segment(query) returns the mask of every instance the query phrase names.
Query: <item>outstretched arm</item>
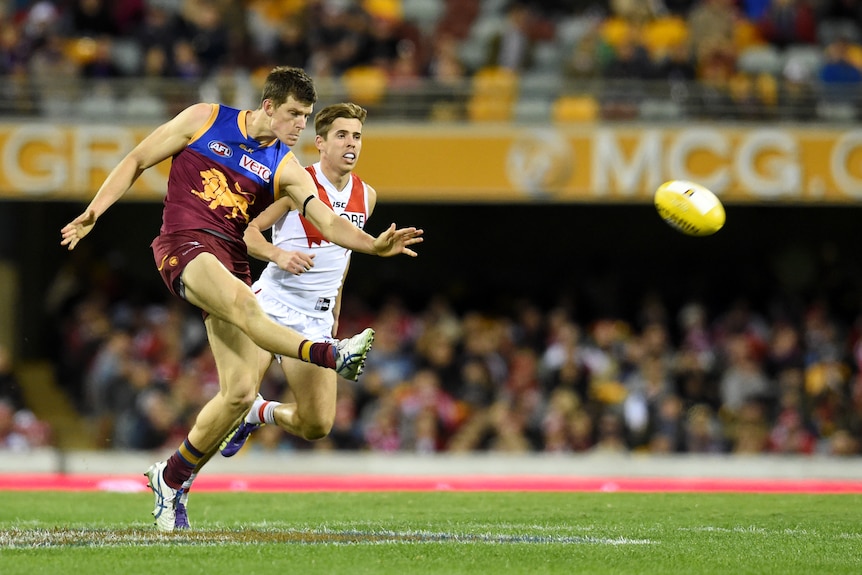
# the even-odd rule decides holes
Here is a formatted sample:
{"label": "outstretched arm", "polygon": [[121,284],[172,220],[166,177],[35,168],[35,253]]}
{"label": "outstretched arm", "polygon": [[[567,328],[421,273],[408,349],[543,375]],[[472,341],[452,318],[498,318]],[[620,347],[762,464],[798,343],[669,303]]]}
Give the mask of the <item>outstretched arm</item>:
{"label": "outstretched arm", "polygon": [[209,118],[213,111],[213,105],[204,103],[191,106],[157,128],[125,156],[109,174],[92,200],[83,213],[62,228],[61,232],[62,238],[61,245],[68,246],[69,251],[74,249],[79,241],[91,231],[97,220],[105,211],[125,194],[144,171],[184,149],[194,134]]}
{"label": "outstretched arm", "polygon": [[279,184],[283,193],[289,196],[293,202],[320,231],[327,240],[357,252],[386,257],[402,254],[414,257],[419,255],[409,247],[423,241],[423,230],[412,227],[399,229],[393,224],[377,237],[371,236],[345,219],[337,215],[317,197],[315,185],[310,175],[295,158],[284,166]]}

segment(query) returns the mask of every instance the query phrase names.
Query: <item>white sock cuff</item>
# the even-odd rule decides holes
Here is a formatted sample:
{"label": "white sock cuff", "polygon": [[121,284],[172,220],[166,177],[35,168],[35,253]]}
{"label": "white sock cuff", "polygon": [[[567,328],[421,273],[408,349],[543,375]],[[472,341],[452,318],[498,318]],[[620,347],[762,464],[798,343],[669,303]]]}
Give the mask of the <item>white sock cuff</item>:
{"label": "white sock cuff", "polygon": [[263,407],[263,422],[267,424],[276,424],[275,420],[274,411],[277,406],[282,405],[278,402],[272,401],[266,401]]}
{"label": "white sock cuff", "polygon": [[275,424],[274,413],[274,409],[281,403],[273,401],[269,401],[259,398],[255,400],[245,422],[257,424],[263,423],[270,424]]}

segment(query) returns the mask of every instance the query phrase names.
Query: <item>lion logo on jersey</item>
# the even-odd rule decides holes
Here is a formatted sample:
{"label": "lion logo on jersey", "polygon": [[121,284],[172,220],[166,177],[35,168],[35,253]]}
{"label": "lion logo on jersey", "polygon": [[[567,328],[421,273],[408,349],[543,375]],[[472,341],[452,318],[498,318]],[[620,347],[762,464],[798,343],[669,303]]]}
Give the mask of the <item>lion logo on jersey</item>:
{"label": "lion logo on jersey", "polygon": [[212,211],[222,206],[230,211],[224,217],[228,219],[235,219],[239,218],[245,222],[249,221],[248,211],[249,205],[253,204],[256,196],[242,190],[239,183],[235,183],[236,192],[231,191],[225,176],[219,169],[209,169],[201,172],[203,192],[191,190],[192,193],[204,200],[209,202],[209,207]]}

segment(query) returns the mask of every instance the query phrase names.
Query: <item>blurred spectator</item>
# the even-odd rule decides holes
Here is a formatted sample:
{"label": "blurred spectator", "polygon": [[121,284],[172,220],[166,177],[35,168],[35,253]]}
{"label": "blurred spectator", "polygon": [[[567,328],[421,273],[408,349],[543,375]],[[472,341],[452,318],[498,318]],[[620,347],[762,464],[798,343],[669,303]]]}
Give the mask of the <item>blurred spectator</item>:
{"label": "blurred spectator", "polygon": [[662,396],[658,401],[648,448],[651,453],[677,453],[684,452],[686,448],[685,441],[684,402],[675,394],[669,393]]}
{"label": "blurred spectator", "polygon": [[758,21],[763,18],[773,2],[773,0],[742,0],[740,3],[743,13],[748,20],[754,21]]}
{"label": "blurred spectator", "polygon": [[[360,383],[370,395],[378,396],[388,390],[393,389],[411,376],[415,368],[415,359],[409,351],[393,317],[379,321],[375,325],[375,354],[368,357],[365,374],[373,373],[377,376],[371,381],[364,377]],[[379,381],[380,389],[370,387]]]}
{"label": "blurred spectator", "polygon": [[652,76],[656,78],[670,81],[672,83],[678,83],[682,84],[694,81],[697,73],[694,59],[692,55],[691,49],[688,43],[679,43],[674,45],[664,54],[655,63],[652,70]]}
{"label": "blurred spectator", "polygon": [[803,367],[804,358],[799,333],[795,326],[787,322],[776,321],[772,327],[764,363],[767,374],[774,378],[786,370]]}
{"label": "blurred spectator", "polygon": [[595,434],[596,426],[594,419],[586,409],[582,408],[574,411],[569,418],[568,423],[568,434],[571,447],[574,452],[585,452],[589,451],[594,447],[596,440]]}
{"label": "blurred spectator", "polygon": [[[235,47],[230,40],[229,30],[224,20],[224,16],[214,0],[185,0],[181,11],[179,37],[175,39],[175,47],[182,44],[182,52],[188,52],[187,61],[195,61],[200,67],[199,74],[205,76],[210,74],[223,64],[227,64],[231,48]],[[183,62],[179,61],[179,55],[175,54],[177,58],[177,68],[182,70],[184,66]],[[183,71],[183,76],[188,78],[188,72]]]}
{"label": "blurred spectator", "polygon": [[739,17],[733,0],[702,0],[690,11],[687,20],[693,56],[696,63],[698,78],[703,81],[711,92],[706,92],[712,101],[705,102],[706,109],[714,108],[723,104],[722,100],[726,97],[726,86],[735,71],[737,54],[735,43],[735,29]]}
{"label": "blurred spectator", "polygon": [[[147,2],[142,20],[133,33],[133,37],[143,54],[156,47],[166,54],[172,56],[172,48],[174,41],[178,40],[180,31],[177,15],[158,2]],[[170,69],[173,63],[169,62],[165,69]]]}
{"label": "blurred spectator", "polygon": [[279,65],[305,68],[311,58],[312,52],[310,44],[301,22],[295,18],[287,18],[280,25],[270,53],[270,59],[274,65]]}
{"label": "blurred spectator", "polygon": [[802,416],[801,394],[795,390],[787,391],[782,397],[780,409],[777,418],[776,425],[771,429],[769,437],[769,451],[785,454],[811,454],[815,452],[816,446],[816,439],[813,433],[807,429]]}
{"label": "blurred spectator", "polygon": [[599,18],[591,17],[585,17],[586,30],[574,40],[570,54],[564,59],[563,68],[563,75],[576,79],[585,79],[597,77],[613,56],[613,47],[603,38],[601,26],[603,21]]}
{"label": "blurred spectator", "polygon": [[4,20],[0,19],[0,75],[9,76],[25,73],[32,53],[32,46],[25,38],[20,27],[16,26],[14,22]]}
{"label": "blurred spectator", "polygon": [[851,434],[847,429],[838,429],[831,437],[828,444],[827,454],[835,456],[854,456],[859,454],[859,447],[860,443],[858,439]]}
{"label": "blurred spectator", "polygon": [[402,448],[402,439],[400,433],[399,410],[396,399],[391,396],[383,396],[380,401],[376,402],[366,418],[368,422],[364,425],[363,438],[365,443],[370,451],[383,452],[395,452]]}
{"label": "blurred spectator", "polygon": [[546,452],[568,452],[572,450],[572,443],[569,436],[569,422],[580,406],[580,400],[571,390],[563,389],[558,389],[550,394],[541,422],[542,450]]}
{"label": "blurred spectator", "polygon": [[172,47],[173,62],[174,62],[173,68],[174,76],[182,80],[192,82],[202,79],[206,73],[206,69],[204,65],[200,60],[194,46],[188,41],[180,39],[176,41]]}
{"label": "blurred spectator", "polygon": [[24,36],[31,49],[37,49],[44,43],[49,36],[59,32],[62,22],[62,14],[58,8],[50,0],[40,0],[33,3],[24,15],[23,24],[23,30]]}
{"label": "blurred spectator", "polygon": [[638,26],[646,22],[656,15],[657,3],[653,0],[609,0],[609,4],[612,14],[635,26]]}
{"label": "blurred spectator", "polygon": [[727,439],[730,443],[729,449],[731,453],[742,455],[754,455],[767,452],[769,448],[769,435],[770,431],[767,412],[762,402],[751,400],[743,404],[735,413],[728,417],[724,423]]}
{"label": "blurred spectator", "polygon": [[548,392],[558,388],[565,388],[575,392],[582,401],[586,400],[588,389],[588,370],[583,360],[582,354],[580,329],[575,323],[568,321],[558,327],[543,353],[540,364],[543,377],[543,386]]}
{"label": "blurred spectator", "polygon": [[738,15],[734,0],[699,0],[688,14],[687,22],[694,53],[700,60],[703,56],[702,51],[716,44],[725,44],[732,43],[734,38],[734,28]]}
{"label": "blurred spectator", "polygon": [[395,392],[399,410],[399,419],[401,426],[402,447],[408,450],[435,451],[443,446],[462,421],[464,412],[453,398],[440,387],[440,381],[436,373],[429,369],[421,369],[415,373],[409,381]]}
{"label": "blurred spectator", "polygon": [[816,42],[816,25],[814,11],[808,0],[772,0],[770,4],[761,17],[757,22],[761,36],[770,43],[780,48],[798,44],[808,44]]}
{"label": "blurred spectator", "polygon": [[651,436],[656,428],[661,407],[666,397],[673,392],[671,381],[665,365],[659,357],[643,357],[637,369],[622,380],[628,392],[623,402],[623,412],[627,433],[627,443],[632,447],[642,447],[649,443]]}
{"label": "blurred spectator", "polygon": [[491,378],[486,365],[478,359],[471,359],[466,362],[461,369],[459,382],[454,391],[455,398],[461,402],[469,412],[478,412],[490,406],[496,397],[497,390]]}
{"label": "blurred spectator", "polygon": [[607,78],[618,82],[631,81],[630,86],[638,87],[641,85],[632,81],[645,79],[650,76],[651,66],[649,55],[636,32],[632,31],[623,38],[614,49],[613,55],[604,68],[603,75]]}
{"label": "blurred spectator", "polygon": [[0,398],[0,450],[10,450],[16,452],[23,452],[34,448],[48,446],[50,442],[50,429],[47,424],[37,420],[29,410],[16,410],[9,401]]}
{"label": "blurred spectator", "polygon": [[716,454],[726,452],[721,424],[712,408],[704,404],[698,404],[689,408],[685,416],[684,429],[684,444],[686,453],[707,454]]}
{"label": "blurred spectator", "polygon": [[14,370],[11,354],[5,346],[0,345],[0,450],[24,451],[34,448],[48,446],[51,442],[51,429],[48,423],[38,420],[32,412],[26,408],[24,394]]}
{"label": "blurred spectator", "polygon": [[401,35],[401,23],[397,18],[380,16],[370,16],[368,23],[368,35],[366,51],[366,62],[390,72],[399,56],[399,50],[409,52],[411,59],[415,54],[415,45],[409,48],[405,45],[413,43]]}
{"label": "blurred spectator", "polygon": [[[252,0],[245,3],[245,18],[249,40],[249,49],[253,50],[255,56],[265,58],[273,52],[278,37],[284,33],[286,24],[290,24],[298,28],[303,36],[305,27],[302,19],[300,3],[286,2],[275,0]],[[283,62],[279,63],[286,65],[296,65]]]}
{"label": "blurred spectator", "polygon": [[145,371],[139,371],[133,380],[137,393],[134,397],[134,402],[119,414],[113,439],[115,447],[122,449],[150,450],[159,448],[177,439],[172,433],[177,417],[176,406],[164,388],[148,386]]}
{"label": "blurred spectator", "polygon": [[862,71],[849,58],[850,43],[844,39],[840,39],[828,45],[825,52],[826,56],[818,76],[823,86],[821,98],[826,101],[833,102],[858,101],[860,94],[859,88],[862,84]]}
{"label": "blurred spectator", "polygon": [[62,83],[65,88],[62,94],[58,94],[54,91],[39,89],[38,94],[41,100],[43,110],[50,113],[58,110],[58,108],[49,104],[50,100],[64,99],[75,101],[75,90],[80,71],[79,64],[67,56],[64,39],[58,35],[50,35],[42,46],[34,51],[28,60],[28,67],[30,78],[38,88],[50,85],[50,83]]}
{"label": "blurred spectator", "polygon": [[533,451],[533,446],[527,435],[527,416],[505,401],[498,401],[489,409],[489,418],[491,433],[487,442],[487,447],[489,451],[500,453],[515,454]]}
{"label": "blurred spectator", "polygon": [[96,38],[92,55],[81,67],[81,73],[84,78],[97,79],[110,79],[122,76],[122,72],[115,62],[113,55],[114,41],[110,36],[103,35]]}
{"label": "blurred spectator", "polygon": [[722,408],[731,414],[738,412],[747,401],[758,399],[769,399],[774,397],[774,391],[760,364],[757,360],[751,341],[745,335],[737,334],[729,337],[725,344],[726,366],[719,381],[722,404]]}
{"label": "blurred spectator", "polygon": [[456,343],[444,330],[434,326],[428,326],[417,341],[414,350],[419,368],[432,371],[438,379],[442,388],[447,393],[456,395],[459,391],[461,373],[456,360]]}
{"label": "blurred spectator", "polygon": [[530,7],[525,3],[516,1],[509,3],[505,10],[505,17],[500,28],[491,38],[487,47],[487,55],[486,66],[498,66],[518,71],[528,70],[531,66],[533,58],[534,39],[531,34],[531,21],[533,17]]}
{"label": "blurred spectator", "polygon": [[592,448],[593,452],[606,453],[623,453],[628,451],[628,446],[625,440],[625,435],[624,424],[622,418],[618,413],[612,411],[608,411],[601,414],[598,419],[597,426],[597,438],[595,443]]}
{"label": "blurred spectator", "polygon": [[628,326],[622,322],[615,321],[609,318],[601,318],[594,323],[590,332],[591,337],[583,347],[581,356],[585,367],[589,375],[588,393],[590,397],[606,403],[618,403],[626,394],[621,384],[624,369],[623,360],[624,343],[627,336]]}
{"label": "blurred spectator", "polygon": [[370,63],[368,48],[370,44],[370,15],[357,3],[319,2],[310,5],[305,18],[312,50],[326,60],[333,73],[338,76],[348,69],[356,66]]}
{"label": "blurred spectator", "polygon": [[449,120],[457,120],[465,114],[463,99],[460,95],[460,91],[466,83],[467,72],[458,52],[459,45],[457,39],[450,35],[443,34],[438,37],[436,42],[432,42],[432,47],[427,68],[427,75],[430,81],[431,99],[430,119]]}

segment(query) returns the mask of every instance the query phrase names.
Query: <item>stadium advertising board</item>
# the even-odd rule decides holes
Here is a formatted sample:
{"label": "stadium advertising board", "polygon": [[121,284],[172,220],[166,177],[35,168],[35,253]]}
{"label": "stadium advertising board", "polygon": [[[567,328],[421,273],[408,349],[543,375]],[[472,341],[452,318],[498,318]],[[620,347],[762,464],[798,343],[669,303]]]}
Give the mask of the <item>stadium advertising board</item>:
{"label": "stadium advertising board", "polygon": [[[424,202],[498,202],[547,201],[570,202],[649,202],[656,187],[668,179],[689,179],[707,186],[728,202],[854,203],[862,199],[862,130],[776,127],[772,125],[723,127],[704,125],[664,128],[647,125],[601,125],[529,128],[477,125],[441,127],[412,125],[376,125],[368,123],[359,174],[376,187],[387,201]],[[0,124],[0,197],[15,199],[88,199],[124,153],[151,130],[148,126]],[[167,163],[144,173],[129,198],[145,201],[161,200],[168,168]],[[298,154],[308,164],[317,158],[309,130],[300,142]]]}

